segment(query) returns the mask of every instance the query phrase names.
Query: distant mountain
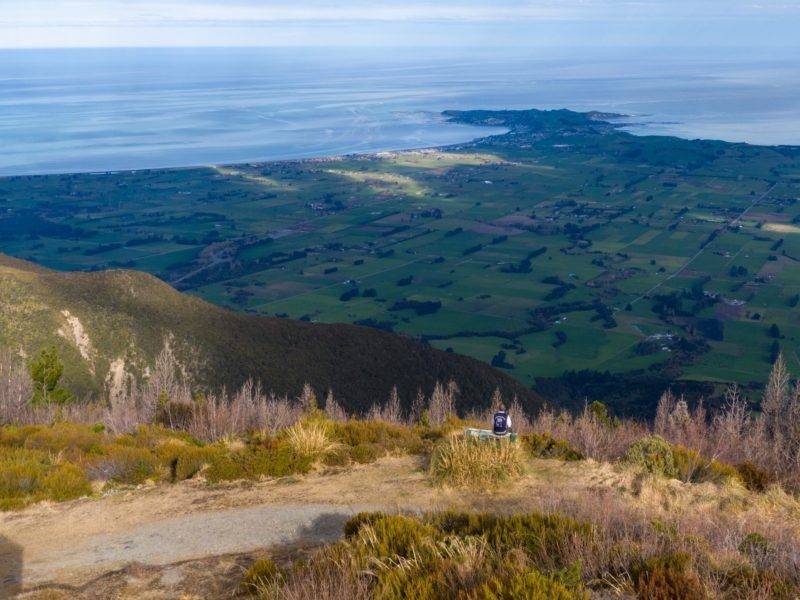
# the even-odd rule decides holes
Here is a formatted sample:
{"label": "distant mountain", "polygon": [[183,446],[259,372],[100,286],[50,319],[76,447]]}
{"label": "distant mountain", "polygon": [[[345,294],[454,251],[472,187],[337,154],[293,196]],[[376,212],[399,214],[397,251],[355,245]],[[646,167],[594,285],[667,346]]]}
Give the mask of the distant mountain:
{"label": "distant mountain", "polygon": [[477,360],[431,348],[415,340],[367,327],[320,324],[235,313],[179,292],[157,278],[142,272],[115,270],[86,273],[61,273],[0,254],[0,344],[28,357],[43,347],[56,345],[65,364],[65,382],[78,396],[96,393],[106,386],[120,385],[131,376],[141,377],[167,342],[194,381],[206,388],[236,387],[251,376],[278,394],[298,394],[306,381],[322,394],[330,387],[343,405],[350,410],[361,410],[386,398],[395,384],[404,402],[409,404],[419,388],[429,392],[435,382],[453,380],[460,384],[463,406],[485,406],[494,389],[499,387],[507,398],[516,395],[528,409],[538,407],[541,398],[514,379]]}

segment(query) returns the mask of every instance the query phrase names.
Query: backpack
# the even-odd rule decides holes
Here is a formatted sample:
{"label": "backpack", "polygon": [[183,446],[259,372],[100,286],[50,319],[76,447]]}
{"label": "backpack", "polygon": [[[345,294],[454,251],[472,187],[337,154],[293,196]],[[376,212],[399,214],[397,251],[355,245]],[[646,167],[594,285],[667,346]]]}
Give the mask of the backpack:
{"label": "backpack", "polygon": [[498,435],[507,433],[508,428],[507,423],[507,414],[504,412],[496,412],[493,418],[493,433]]}

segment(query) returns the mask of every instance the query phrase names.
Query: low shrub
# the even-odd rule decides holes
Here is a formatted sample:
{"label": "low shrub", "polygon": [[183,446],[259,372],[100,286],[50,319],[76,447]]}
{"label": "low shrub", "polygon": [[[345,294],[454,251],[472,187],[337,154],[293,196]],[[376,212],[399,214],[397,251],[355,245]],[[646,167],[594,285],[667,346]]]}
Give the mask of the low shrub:
{"label": "low shrub", "polygon": [[766,537],[759,533],[755,532],[751,532],[744,536],[738,547],[739,552],[754,561],[762,559],[772,552],[771,545]]}
{"label": "low shrub", "polygon": [[771,571],[759,571],[748,563],[744,563],[728,569],[721,574],[721,585],[730,598],[769,598],[773,600],[796,600],[800,595],[800,588]]}
{"label": "low shrub", "polygon": [[383,449],[381,455],[395,452],[415,454],[424,453],[427,447],[419,434],[417,429],[378,420],[351,420],[341,423],[334,423],[331,433],[334,440],[352,447],[363,445],[370,445],[379,447]]}
{"label": "low shrub", "polygon": [[104,441],[103,433],[96,431],[90,426],[64,422],[60,422],[49,426],[37,426],[22,428],[25,433],[24,448],[47,451],[53,453],[62,453],[71,459],[79,458],[81,454],[98,452]]}
{"label": "low shrub", "polygon": [[740,480],[747,489],[756,492],[764,492],[769,486],[775,482],[773,477],[764,470],[749,462],[745,462],[736,466],[737,473]]}
{"label": "low shrub", "polygon": [[210,482],[228,481],[240,479],[258,479],[264,476],[273,477],[282,477],[294,474],[307,473],[311,469],[313,461],[311,457],[298,455],[288,444],[278,443],[267,447],[251,445],[239,450],[227,452],[219,452],[209,455],[210,463],[204,475]]}
{"label": "low shrub", "polygon": [[583,460],[585,457],[577,450],[570,446],[568,442],[564,440],[557,439],[548,433],[529,433],[519,437],[527,453],[534,458],[554,458],[569,461]]}
{"label": "low shrub", "polygon": [[642,438],[631,445],[625,455],[624,462],[652,474],[673,478],[677,477],[678,473],[675,462],[672,446],[660,436],[654,435]]}
{"label": "low shrub", "polygon": [[533,568],[524,572],[514,574],[509,577],[495,577],[481,587],[481,597],[486,600],[514,600],[523,598],[530,600],[588,600],[589,596],[587,592],[569,589],[551,576],[545,575]]}
{"label": "low shrub", "polygon": [[366,464],[374,462],[379,458],[384,455],[384,450],[381,446],[374,444],[361,443],[351,448],[349,452],[350,457],[355,463]]}
{"label": "low shrub", "polygon": [[156,477],[159,465],[156,457],[149,449],[114,444],[102,448],[97,456],[92,458],[86,467],[91,478],[123,484],[138,485],[149,479]]}
{"label": "low shrub", "polygon": [[434,482],[458,487],[466,487],[478,489],[494,488],[519,478],[523,473],[523,453],[519,445],[510,443],[505,440],[492,440],[485,442],[468,439],[463,436],[452,436],[441,441],[435,446],[430,460],[429,475]]}
{"label": "low shrub", "polygon": [[677,444],[673,449],[673,456],[677,477],[685,482],[699,483],[706,482],[723,483],[730,480],[741,480],[736,468],[712,459],[705,458],[697,452]]}
{"label": "low shrub", "polygon": [[401,515],[383,515],[373,519],[369,522],[363,522],[355,534],[360,553],[373,559],[384,559],[409,558],[427,543],[442,540],[441,532],[415,518]]}
{"label": "low shrub", "polygon": [[643,600],[703,600],[707,596],[699,579],[691,569],[691,557],[683,553],[673,553],[636,564],[630,569],[637,597]]}
{"label": "low shrub", "polygon": [[5,449],[0,457],[0,510],[7,510],[21,508],[35,502],[44,500],[63,501],[91,494],[91,486],[84,472],[77,466],[68,462],[56,462],[45,452],[20,448]]}
{"label": "low shrub", "polygon": [[160,464],[168,471],[171,483],[192,478],[200,472],[206,465],[211,463],[214,457],[225,452],[220,446],[200,446],[193,444],[188,444],[180,440],[169,440],[156,447],[155,452]]}
{"label": "low shrub", "polygon": [[523,549],[530,559],[540,565],[545,565],[555,568],[562,568],[571,564],[566,550],[579,540],[584,545],[591,545],[594,536],[590,525],[556,514],[547,515],[538,513],[518,514],[504,516],[485,513],[468,513],[451,511],[427,515],[425,521],[445,534],[462,537],[481,536],[494,548],[503,554],[516,549]]}

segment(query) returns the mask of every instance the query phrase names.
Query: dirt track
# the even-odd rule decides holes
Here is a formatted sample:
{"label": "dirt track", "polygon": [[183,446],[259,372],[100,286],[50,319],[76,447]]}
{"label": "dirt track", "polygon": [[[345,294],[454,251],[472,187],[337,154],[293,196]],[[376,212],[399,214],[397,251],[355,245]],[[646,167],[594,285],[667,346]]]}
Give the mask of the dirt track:
{"label": "dirt track", "polygon": [[0,599],[45,585],[51,587],[82,586],[96,578],[132,565],[162,566],[211,557],[236,555],[269,548],[311,546],[332,541],[341,536],[343,523],[359,510],[411,508],[408,503],[395,502],[391,488],[398,484],[409,491],[416,490],[415,500],[425,502],[432,492],[412,458],[387,459],[380,464],[333,474],[318,474],[299,479],[253,483],[240,483],[216,487],[193,481],[112,493],[99,498],[32,507],[16,513],[0,513]]}

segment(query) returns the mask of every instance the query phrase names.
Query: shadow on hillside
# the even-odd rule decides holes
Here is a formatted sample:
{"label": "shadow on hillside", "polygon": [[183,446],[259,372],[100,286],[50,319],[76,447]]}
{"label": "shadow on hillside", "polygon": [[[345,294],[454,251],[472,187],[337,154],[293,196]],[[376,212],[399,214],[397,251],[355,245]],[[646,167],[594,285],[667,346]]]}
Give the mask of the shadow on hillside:
{"label": "shadow on hillside", "polygon": [[0,597],[5,598],[10,598],[20,593],[22,589],[23,550],[21,546],[4,536],[0,535]]}

